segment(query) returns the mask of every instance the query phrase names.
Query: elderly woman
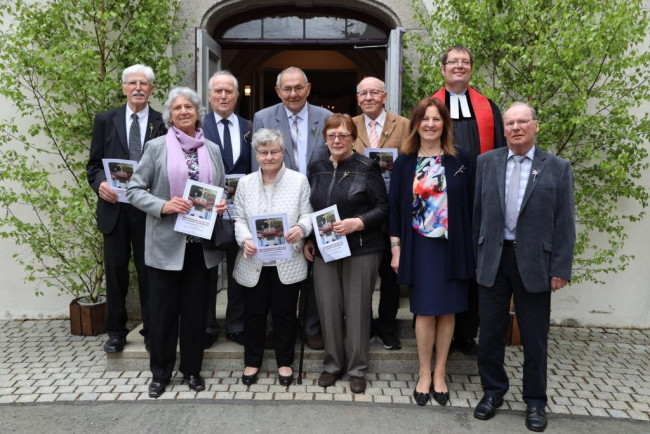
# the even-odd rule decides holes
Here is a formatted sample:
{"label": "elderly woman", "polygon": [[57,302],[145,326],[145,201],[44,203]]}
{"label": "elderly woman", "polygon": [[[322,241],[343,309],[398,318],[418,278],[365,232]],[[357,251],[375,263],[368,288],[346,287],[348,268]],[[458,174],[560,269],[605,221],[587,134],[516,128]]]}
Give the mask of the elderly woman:
{"label": "elderly woman", "polygon": [[[390,211],[389,222],[392,258],[391,265],[398,275],[398,282],[409,286],[411,311],[416,314],[415,329],[419,363],[419,377],[414,390],[414,398],[418,405],[426,405],[430,395],[443,407],[450,400],[445,377],[446,362],[453,333],[456,313],[467,310],[468,281],[474,274],[473,255],[471,245],[471,222],[473,182],[468,155],[454,144],[451,119],[445,105],[438,98],[428,97],[420,101],[413,110],[410,122],[410,133],[401,149],[402,155],[395,161],[389,196]],[[431,375],[432,350],[435,344],[435,369]]]}
{"label": "elderly woman", "polygon": [[[170,129],[166,135],[147,142],[143,156],[129,184],[127,196],[132,204],[146,213],[145,262],[149,267],[150,287],[150,365],[153,380],[149,386],[149,397],[157,398],[164,392],[174,369],[177,342],[180,337],[180,371],[192,390],[199,391],[206,389],[200,374],[203,356],[203,336],[206,318],[203,313],[207,302],[209,270],[217,265],[224,255],[199,238],[174,231],[177,214],[188,214],[193,204],[182,198],[186,182],[190,179],[221,187],[225,186],[224,168],[218,146],[205,139],[200,128],[203,109],[198,95],[190,88],[173,88],[164,106],[163,118]],[[218,213],[223,213],[227,206],[224,198],[216,207]]]}
{"label": "elderly woman", "polygon": [[[286,168],[283,163],[284,146],[282,133],[278,130],[260,129],[253,136],[252,144],[259,166],[259,170],[240,179],[234,201],[235,236],[241,248],[236,261],[234,273],[235,280],[244,287],[244,318],[245,369],[241,381],[246,386],[255,383],[263,360],[267,315],[270,308],[274,329],[274,345],[280,385],[289,386],[293,380],[292,362],[293,364],[296,332],[296,306],[300,285],[307,275],[307,263],[302,254],[303,239],[310,234],[312,226],[310,219],[311,207],[309,201],[310,190],[306,177],[300,173]],[[291,247],[291,258],[272,261],[261,261],[256,258],[257,248],[253,238],[258,238],[261,231],[267,235],[266,244],[271,245],[286,241]],[[288,227],[279,232],[277,227],[252,228],[249,224],[249,217],[270,214],[286,214]]]}
{"label": "elderly woman", "polygon": [[352,256],[326,263],[318,252],[314,252],[313,242],[308,242],[304,250],[307,259],[314,262],[314,283],[325,347],[324,354],[324,370],[317,381],[320,387],[332,386],[345,372],[350,376],[350,390],[354,393],[363,393],[366,388],[365,375],[368,367],[371,314],[371,300],[383,247],[381,228],[387,217],[388,211],[386,188],[377,162],[352,151],[358,134],[351,117],[346,114],[332,114],[324,124],[323,132],[331,157],[313,163],[309,168],[312,206],[316,211],[337,204],[340,220],[332,224],[335,236],[346,235]]}

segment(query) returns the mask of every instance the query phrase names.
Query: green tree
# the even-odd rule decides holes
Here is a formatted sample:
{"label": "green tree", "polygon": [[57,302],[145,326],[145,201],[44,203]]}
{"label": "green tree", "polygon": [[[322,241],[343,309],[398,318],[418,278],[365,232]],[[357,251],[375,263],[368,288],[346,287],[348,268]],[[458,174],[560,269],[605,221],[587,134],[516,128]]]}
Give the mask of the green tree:
{"label": "green tree", "polygon": [[185,27],[175,17],[181,0],[50,0],[43,2],[16,0],[0,0],[0,24],[4,29],[0,39],[0,94],[12,105],[14,117],[0,120],[0,202],[5,212],[0,218],[1,236],[29,248],[14,256],[27,272],[26,280],[37,282],[36,295],[42,294],[44,287],[53,287],[76,296],[85,296],[94,301],[104,292],[103,240],[97,229],[95,214],[96,196],[87,183],[85,170],[95,113],[122,105],[125,101],[120,87],[121,71],[130,64],[143,63],[152,67],[156,73],[157,97],[180,78],[170,70],[176,58],[167,54]]}
{"label": "green tree", "polygon": [[633,258],[621,252],[626,238],[624,224],[641,220],[648,202],[648,191],[638,180],[648,168],[646,144],[650,139],[650,121],[648,113],[639,113],[639,107],[650,100],[650,53],[642,48],[649,31],[649,18],[641,0],[444,0],[433,2],[431,14],[421,9],[419,0],[413,2],[417,18],[425,31],[410,40],[419,55],[416,95],[432,94],[444,84],[439,69],[441,53],[451,45],[461,44],[471,48],[475,63],[472,84],[502,107],[516,100],[527,101],[536,107],[540,120],[539,146],[570,161],[574,170],[578,237],[574,260],[574,281],[601,282],[602,273],[623,271]]}

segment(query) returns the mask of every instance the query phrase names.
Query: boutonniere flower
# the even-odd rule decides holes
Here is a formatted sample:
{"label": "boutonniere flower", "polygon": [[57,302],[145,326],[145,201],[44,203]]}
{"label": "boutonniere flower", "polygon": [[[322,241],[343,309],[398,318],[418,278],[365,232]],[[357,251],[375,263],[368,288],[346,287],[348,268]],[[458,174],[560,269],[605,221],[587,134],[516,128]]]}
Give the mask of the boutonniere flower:
{"label": "boutonniere flower", "polygon": [[532,169],[531,173],[533,176],[533,182],[535,182],[537,177],[540,173],[541,172],[537,169]]}
{"label": "boutonniere flower", "polygon": [[153,128],[153,124],[151,123],[149,123],[149,134],[150,138],[152,136]]}
{"label": "boutonniere flower", "polygon": [[465,172],[466,168],[464,165],[461,165],[461,166],[454,174],[455,177],[456,175],[461,174]]}
{"label": "boutonniere flower", "polygon": [[248,131],[244,136],[244,141],[249,142],[250,142],[251,131]]}
{"label": "boutonniere flower", "polygon": [[317,136],[317,132],[318,130],[316,126],[312,126],[312,134],[313,132],[314,136]]}

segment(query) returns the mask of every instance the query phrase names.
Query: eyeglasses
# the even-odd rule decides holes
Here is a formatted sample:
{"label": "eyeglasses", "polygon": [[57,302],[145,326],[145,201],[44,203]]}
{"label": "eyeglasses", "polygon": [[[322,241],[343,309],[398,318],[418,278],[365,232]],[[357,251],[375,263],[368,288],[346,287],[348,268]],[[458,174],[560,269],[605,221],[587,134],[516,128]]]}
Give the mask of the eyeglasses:
{"label": "eyeglasses", "polygon": [[462,59],[464,60],[457,59],[453,59],[446,62],[445,61],[445,65],[456,66],[457,66],[460,64],[463,66],[470,66],[471,64],[470,60]]}
{"label": "eyeglasses", "polygon": [[300,95],[306,90],[306,86],[298,85],[299,86],[291,87],[285,87],[281,88],[281,92],[286,95],[291,95],[291,93],[295,91],[296,95]]}
{"label": "eyeglasses", "polygon": [[264,158],[270,155],[274,158],[281,154],[282,154],[283,151],[279,149],[275,149],[270,151],[266,150],[257,151],[257,153],[260,157]]}
{"label": "eyeglasses", "polygon": [[148,82],[132,81],[122,83],[130,87],[135,87],[139,86],[142,87],[146,87],[150,85],[152,83]]}
{"label": "eyeglasses", "polygon": [[328,141],[332,142],[336,139],[338,138],[340,141],[344,141],[348,139],[351,135],[352,134],[348,134],[340,133],[338,134],[327,134],[326,136]]}
{"label": "eyeglasses", "polygon": [[529,120],[514,120],[505,122],[505,128],[508,129],[513,129],[517,125],[522,128],[529,124],[529,123],[534,120],[531,119],[527,119]]}
{"label": "eyeglasses", "polygon": [[361,98],[365,98],[369,95],[373,98],[375,98],[385,93],[385,91],[379,90],[372,90],[368,91],[361,91],[356,94]]}

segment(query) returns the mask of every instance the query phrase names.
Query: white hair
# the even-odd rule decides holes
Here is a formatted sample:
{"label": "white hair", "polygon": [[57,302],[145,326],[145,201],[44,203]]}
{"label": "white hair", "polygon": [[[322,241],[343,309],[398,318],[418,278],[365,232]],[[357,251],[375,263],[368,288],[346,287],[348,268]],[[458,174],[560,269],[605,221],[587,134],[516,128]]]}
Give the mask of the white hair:
{"label": "white hair", "polygon": [[126,83],[129,76],[136,73],[143,73],[146,77],[149,82],[153,83],[155,76],[153,71],[151,67],[141,64],[137,64],[130,66],[125,69],[122,74],[122,83]]}
{"label": "white hair", "polygon": [[238,80],[237,79],[230,71],[226,70],[222,70],[215,72],[210,78],[210,79],[208,83],[208,91],[212,91],[212,79],[218,76],[227,76],[231,78],[234,84],[234,87],[237,94],[239,94]]}
{"label": "white hair", "polygon": [[201,128],[201,120],[204,116],[206,111],[204,107],[202,106],[200,98],[195,91],[187,87],[175,87],[170,92],[166,102],[164,104],[162,116],[167,127],[172,126],[171,120],[170,107],[178,96],[184,96],[194,105],[197,115],[196,127]]}

